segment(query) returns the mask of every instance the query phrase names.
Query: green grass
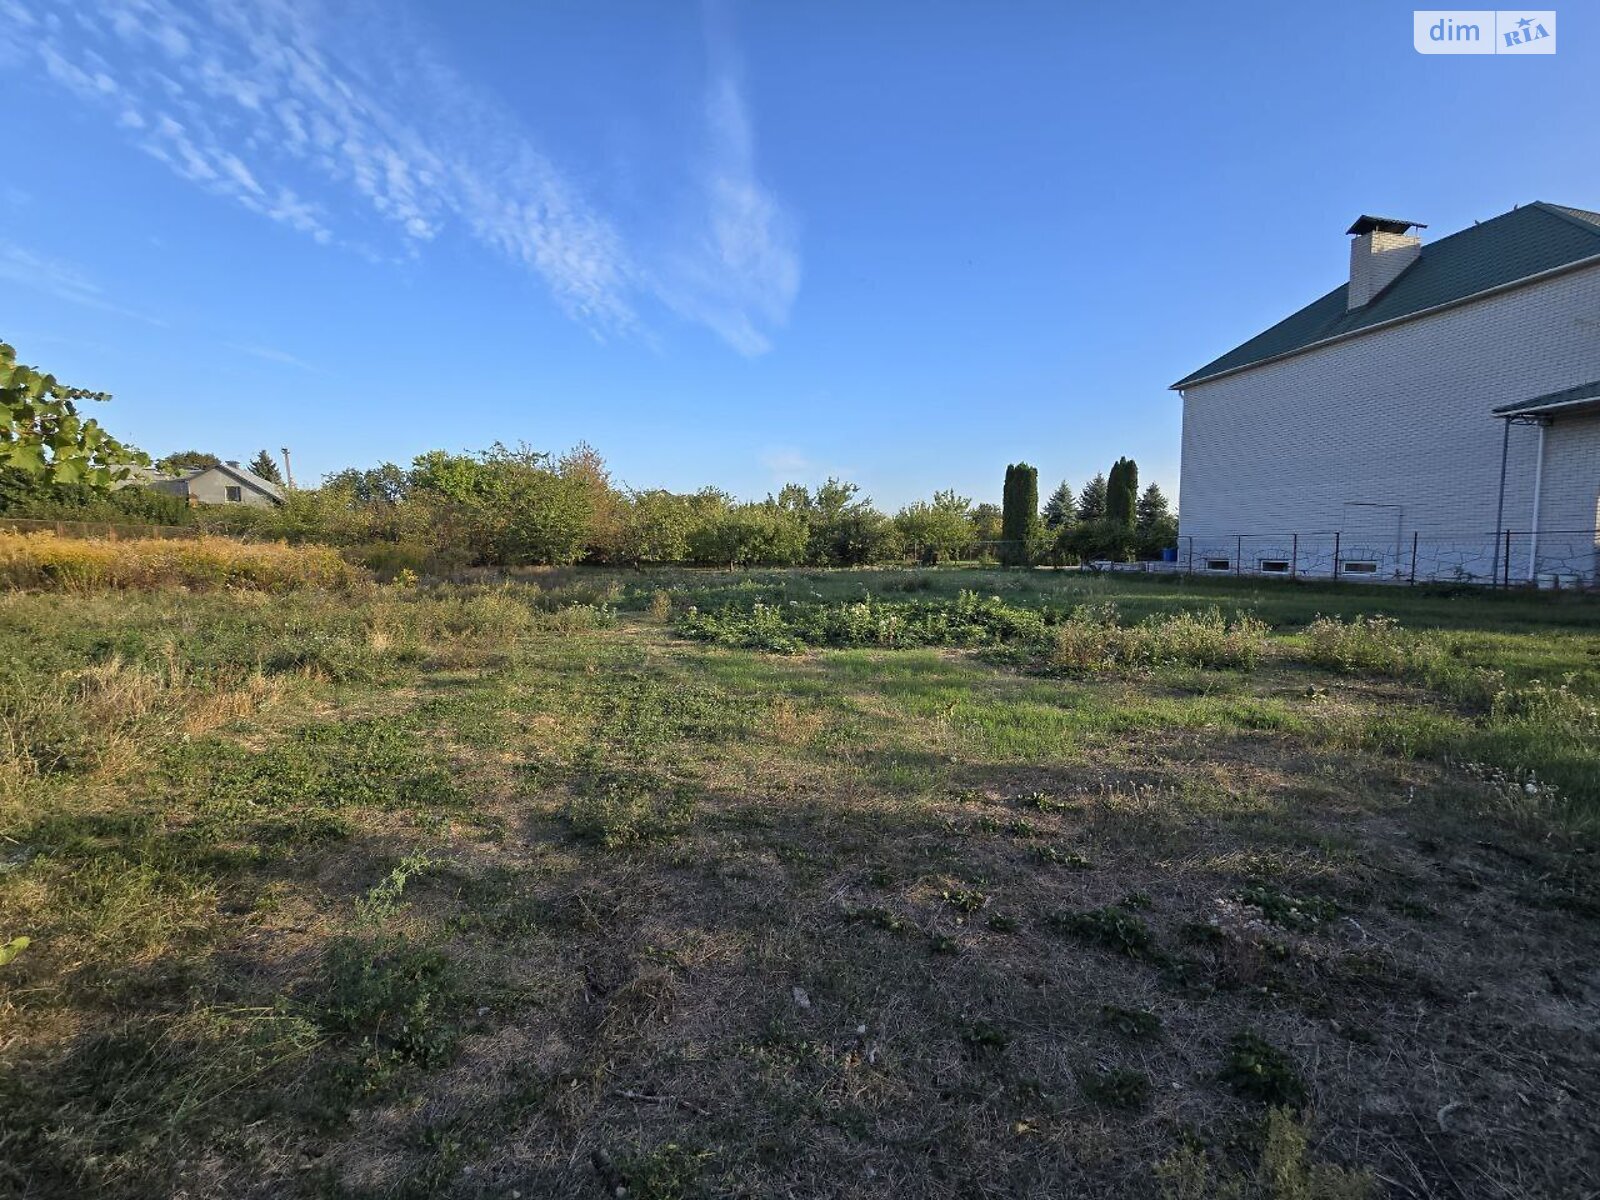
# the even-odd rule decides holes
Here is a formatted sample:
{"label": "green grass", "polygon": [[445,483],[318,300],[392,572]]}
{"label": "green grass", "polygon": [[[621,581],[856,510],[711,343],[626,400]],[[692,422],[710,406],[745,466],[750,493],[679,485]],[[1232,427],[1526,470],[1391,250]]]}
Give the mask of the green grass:
{"label": "green grass", "polygon": [[[1570,1036],[1591,998],[1583,967],[1600,949],[1600,878],[1592,855],[1600,802],[1600,637],[1592,598],[945,569],[834,572],[536,572],[510,586],[388,586],[345,592],[0,594],[0,1190],[44,1196],[214,1194],[357,1196],[852,1194],[1364,1195],[1369,1170],[1426,1195],[1478,1178],[1495,1191],[1571,1195],[1593,1188],[1600,1166],[1562,1133],[1600,1059]],[[1423,1116],[1420,1130],[1381,1107],[1393,1096]]]}

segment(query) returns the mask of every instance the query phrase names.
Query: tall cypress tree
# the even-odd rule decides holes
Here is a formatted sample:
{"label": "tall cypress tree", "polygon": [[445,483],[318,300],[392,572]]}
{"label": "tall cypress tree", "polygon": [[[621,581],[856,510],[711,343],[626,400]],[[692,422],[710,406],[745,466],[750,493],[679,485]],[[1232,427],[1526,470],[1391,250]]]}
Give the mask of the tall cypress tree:
{"label": "tall cypress tree", "polygon": [[1010,565],[1027,565],[1030,561],[1037,535],[1039,517],[1038,502],[1038,470],[1024,462],[1007,466],[1003,495],[1002,516],[1003,561]]}
{"label": "tall cypress tree", "polygon": [[1138,477],[1137,464],[1132,460],[1122,456],[1113,464],[1107,482],[1106,513],[1107,520],[1117,525],[1132,529],[1135,519],[1135,512],[1138,496],[1137,483]]}

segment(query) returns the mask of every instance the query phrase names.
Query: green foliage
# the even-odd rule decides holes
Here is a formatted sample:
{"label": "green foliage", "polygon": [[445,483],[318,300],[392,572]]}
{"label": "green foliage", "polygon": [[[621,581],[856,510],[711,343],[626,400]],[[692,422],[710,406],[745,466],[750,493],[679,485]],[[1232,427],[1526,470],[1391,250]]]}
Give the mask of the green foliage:
{"label": "green foliage", "polygon": [[575,795],[563,806],[562,813],[575,835],[611,850],[670,838],[685,829],[694,819],[694,798],[690,791],[646,772],[610,770],[587,774],[578,785]]}
{"label": "green foliage", "polygon": [[1118,528],[1131,532],[1135,524],[1135,516],[1138,493],[1138,465],[1131,459],[1122,456],[1113,465],[1107,479],[1105,520]]}
{"label": "green foliage", "polygon": [[1175,665],[1253,670],[1267,645],[1268,627],[1256,617],[1241,613],[1228,620],[1215,608],[1199,613],[1188,611],[1150,617],[1134,626],[1122,626],[1115,604],[1081,606],[1055,628],[1049,663],[1059,670],[1083,671]]}
{"label": "green foliage", "polygon": [[1271,1105],[1299,1107],[1306,1101],[1306,1088],[1297,1068],[1289,1056],[1257,1035],[1249,1032],[1239,1032],[1230,1039],[1224,1065],[1218,1076],[1243,1098]]}
{"label": "green foliage", "polygon": [[274,483],[283,484],[283,478],[275,460],[267,449],[262,448],[248,465],[248,469],[261,478]]}
{"label": "green foliage", "polygon": [[998,542],[1002,536],[1003,528],[1003,512],[1000,506],[989,502],[984,502],[976,505],[971,511],[969,518],[972,529],[972,537],[975,542],[982,543],[979,547],[980,554],[989,559],[993,559],[995,548],[993,544]]}
{"label": "green foliage", "polygon": [[727,498],[712,489],[691,496],[658,490],[629,493],[622,508],[616,555],[618,561],[632,564],[684,562],[691,558],[691,539],[698,528],[712,515],[726,511]]}
{"label": "green foliage", "polygon": [[944,560],[961,558],[967,554],[973,539],[970,499],[958,495],[952,490],[935,492],[932,502],[918,501],[901,509],[894,518],[894,527],[906,552],[924,564],[932,565]]}
{"label": "green foliage", "polygon": [[168,454],[157,461],[155,465],[162,472],[168,474],[177,474],[192,470],[211,468],[221,466],[222,460],[212,453],[195,450],[185,450]]}
{"label": "green foliage", "polygon": [[1002,503],[1002,533],[1001,560],[1010,566],[1027,565],[1033,561],[1038,548],[1039,522],[1037,469],[1024,462],[1007,466]]}
{"label": "green foliage", "polygon": [[410,495],[412,488],[412,475],[394,463],[386,462],[372,469],[350,468],[325,476],[322,486],[324,490],[347,498],[350,503],[398,505]]}
{"label": "green foliage", "polygon": [[110,395],[62,385],[54,377],[18,362],[14,347],[0,341],[0,469],[14,471],[56,485],[81,485],[103,491],[130,474],[132,467],[149,464],[148,456],[110,436],[95,420],[80,416],[79,401],[108,402]]}
{"label": "green foliage", "polygon": [[1340,909],[1336,903],[1320,896],[1295,897],[1269,885],[1255,884],[1244,888],[1234,896],[1239,902],[1257,908],[1267,920],[1283,928],[1299,931],[1309,931],[1319,928],[1336,917]]}
{"label": "green foliage", "polygon": [[1078,498],[1076,515],[1079,523],[1093,523],[1101,520],[1107,516],[1108,490],[1108,482],[1104,474],[1098,474],[1084,486]]}
{"label": "green foliage", "polygon": [[805,516],[770,501],[729,507],[713,514],[690,534],[688,544],[690,560],[704,565],[749,566],[789,566],[804,562],[810,544],[811,528]]}
{"label": "green foliage", "polygon": [[687,1148],[677,1143],[667,1143],[652,1150],[631,1156],[618,1164],[617,1173],[623,1183],[616,1193],[637,1200],[690,1200],[702,1194],[699,1178],[712,1155],[707,1151]]}
{"label": "green foliage", "polygon": [[1175,545],[1178,534],[1177,517],[1171,513],[1169,502],[1158,484],[1150,483],[1140,496],[1135,513],[1136,548],[1142,557],[1157,558],[1163,549]]}
{"label": "green foliage", "polygon": [[1134,959],[1152,959],[1158,955],[1154,934],[1147,923],[1135,914],[1115,907],[1106,907],[1081,912],[1069,911],[1054,914],[1047,919],[1047,925],[1057,932],[1067,934],[1087,943],[1097,945]]}
{"label": "green foliage", "polygon": [[685,635],[717,644],[795,654],[807,646],[873,646],[904,648],[933,645],[976,646],[1007,644],[1045,645],[1048,615],[964,591],[953,601],[889,601],[870,598],[855,603],[831,604],[792,602],[780,605],[757,602],[707,611],[689,607],[678,617],[677,628]]}
{"label": "green foliage", "polygon": [[315,1005],[317,1020],[324,1030],[399,1061],[430,1067],[442,1065],[452,1057],[459,1035],[458,1016],[465,1003],[456,966],[442,952],[393,937],[336,939],[327,949]]}
{"label": "green foliage", "polygon": [[191,510],[183,497],[141,486],[113,487],[109,490],[84,483],[52,483],[45,477],[14,469],[0,469],[0,514],[27,519],[175,526],[191,523]]}
{"label": "green foliage", "polygon": [[1100,1012],[1102,1023],[1119,1034],[1132,1039],[1143,1040],[1154,1038],[1161,1032],[1162,1021],[1155,1013],[1140,1009],[1130,1009],[1110,1004],[1102,1005]]}
{"label": "green foliage", "polygon": [[1091,1101],[1106,1107],[1136,1109],[1144,1106],[1149,1097],[1150,1083],[1148,1076],[1140,1071],[1123,1068],[1091,1069],[1077,1072],[1077,1082],[1085,1097]]}
{"label": "green foliage", "polygon": [[1305,1128],[1290,1109],[1280,1107],[1269,1110],[1263,1130],[1258,1161],[1252,1174],[1241,1174],[1225,1166],[1219,1171],[1214,1170],[1200,1146],[1188,1143],[1160,1162],[1155,1169],[1161,1200],[1368,1200],[1374,1193],[1374,1181],[1370,1172],[1349,1170],[1335,1165],[1308,1161],[1308,1144]]}
{"label": "green foliage", "polygon": [[591,479],[550,463],[550,456],[522,445],[512,449],[498,443],[479,455],[452,455],[436,450],[420,456],[414,462],[411,486],[464,518],[459,524],[478,561],[508,565],[539,563],[559,564],[574,563],[585,555],[597,510]]}
{"label": "green foliage", "polygon": [[1439,656],[1437,647],[1420,637],[1403,629],[1393,618],[1382,615],[1358,616],[1347,622],[1337,617],[1319,617],[1305,630],[1310,660],[1319,665],[1348,673],[1364,673],[1400,677],[1425,671]]}
{"label": "green foliage", "polygon": [[1077,519],[1076,504],[1076,497],[1069,483],[1063,480],[1051,494],[1044,505],[1043,514],[1043,522],[1045,527],[1053,532],[1075,523]]}

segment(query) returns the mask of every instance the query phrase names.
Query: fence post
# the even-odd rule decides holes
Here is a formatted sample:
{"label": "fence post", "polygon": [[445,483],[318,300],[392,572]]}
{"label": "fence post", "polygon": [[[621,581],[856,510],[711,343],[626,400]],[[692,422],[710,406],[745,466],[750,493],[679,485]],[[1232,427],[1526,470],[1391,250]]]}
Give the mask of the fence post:
{"label": "fence post", "polygon": [[1409,583],[1414,586],[1416,580],[1416,572],[1418,552],[1419,536],[1419,531],[1414,530],[1411,558],[1411,563]]}
{"label": "fence post", "polygon": [[1504,554],[1503,558],[1504,586],[1509,590],[1510,582],[1510,574],[1511,532],[1508,528],[1504,533]]}
{"label": "fence post", "polygon": [[1291,574],[1291,579],[1297,578],[1298,542],[1298,535],[1297,532],[1292,535]]}
{"label": "fence post", "polygon": [[1188,539],[1189,543],[1187,558],[1187,566],[1186,575],[1192,578],[1193,570],[1194,552],[1194,539],[1193,535],[1189,535]]}
{"label": "fence post", "polygon": [[1242,535],[1236,535],[1235,575],[1238,576],[1242,574]]}
{"label": "fence post", "polygon": [[1336,581],[1340,578],[1341,531],[1335,531],[1334,536],[1334,548],[1333,555],[1332,578]]}

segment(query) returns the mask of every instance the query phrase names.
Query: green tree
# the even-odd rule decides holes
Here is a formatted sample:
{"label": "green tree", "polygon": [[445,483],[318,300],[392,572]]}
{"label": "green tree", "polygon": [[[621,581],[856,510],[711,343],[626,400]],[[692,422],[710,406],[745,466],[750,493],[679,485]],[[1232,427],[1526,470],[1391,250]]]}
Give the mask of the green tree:
{"label": "green tree", "polygon": [[1140,553],[1152,557],[1159,555],[1161,550],[1175,544],[1178,534],[1178,519],[1172,514],[1168,500],[1158,485],[1152,482],[1141,495],[1136,508],[1136,535]]}
{"label": "green tree", "polygon": [[1135,512],[1138,494],[1138,469],[1134,460],[1124,457],[1120,457],[1112,467],[1107,482],[1105,508],[1105,518],[1114,524],[1131,530],[1135,523]]}
{"label": "green tree", "polygon": [[347,492],[353,502],[361,504],[398,504],[408,496],[412,489],[411,474],[396,464],[385,462],[374,468],[364,469],[348,468],[324,477],[322,488]]}
{"label": "green tree", "polygon": [[284,482],[278,467],[268,450],[262,449],[249,464],[249,469],[256,475],[261,478],[280,485]]}
{"label": "green tree", "polygon": [[1002,560],[1009,565],[1026,565],[1031,562],[1035,552],[1039,526],[1037,469],[1025,463],[1008,465],[1004,485],[1002,507]]}
{"label": "green tree", "polygon": [[186,450],[172,453],[158,460],[155,465],[160,470],[169,474],[178,474],[186,471],[221,466],[222,460],[212,453],[195,450]]}
{"label": "green tree", "polygon": [[676,563],[685,561],[689,556],[690,540],[697,526],[704,522],[705,517],[696,497],[677,494],[659,489],[630,493],[622,510],[621,533],[617,555],[619,561],[637,565],[643,563]]}
{"label": "green tree", "polygon": [[106,402],[110,394],[65,386],[52,376],[18,362],[13,346],[0,341],[0,469],[14,471],[52,484],[85,486],[103,492],[130,475],[134,467],[150,463],[146,454],[111,437],[94,419],[81,416],[77,405],[82,401]]}
{"label": "green tree", "polygon": [[773,500],[760,503],[736,505],[714,514],[695,528],[689,539],[690,560],[703,565],[748,566],[789,566],[804,563],[807,554],[809,527],[803,516],[782,508]]}
{"label": "green tree", "polygon": [[498,443],[478,455],[457,455],[435,450],[415,458],[410,481],[415,494],[438,503],[441,518],[452,519],[476,561],[494,565],[571,564],[584,555],[595,514],[593,481],[586,471],[563,470],[564,464],[552,465],[549,455],[522,445],[512,449]]}
{"label": "green tree", "polygon": [[1082,524],[1097,522],[1105,516],[1108,490],[1107,480],[1104,474],[1098,474],[1084,486],[1078,498],[1077,507],[1077,521]]}
{"label": "green tree", "polygon": [[1002,533],[1003,513],[1001,507],[991,502],[984,502],[975,506],[969,515],[975,551],[980,558],[994,558]]}
{"label": "green tree", "polygon": [[893,521],[904,550],[920,561],[931,565],[940,561],[958,558],[967,551],[973,541],[973,527],[970,519],[971,501],[952,490],[935,492],[932,502],[917,501],[901,509]]}
{"label": "green tree", "polygon": [[1074,492],[1069,483],[1063,480],[1051,494],[1043,508],[1043,522],[1046,529],[1055,530],[1063,526],[1072,524],[1076,519],[1076,500]]}

